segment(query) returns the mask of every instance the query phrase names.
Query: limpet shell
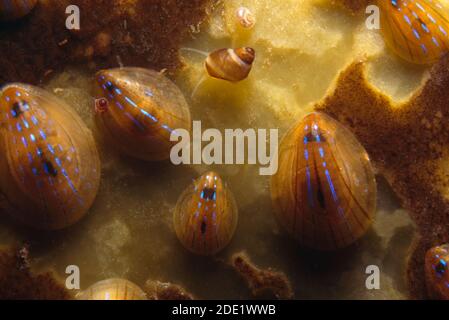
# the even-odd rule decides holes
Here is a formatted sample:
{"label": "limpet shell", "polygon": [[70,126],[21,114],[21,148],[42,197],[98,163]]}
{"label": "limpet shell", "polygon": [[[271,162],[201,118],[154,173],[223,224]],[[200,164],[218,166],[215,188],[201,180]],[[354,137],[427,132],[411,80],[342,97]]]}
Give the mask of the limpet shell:
{"label": "limpet shell", "polygon": [[83,217],[91,206],[96,196],[100,181],[100,160],[92,134],[76,113],[63,101],[44,90],[24,84],[11,84],[2,88],[0,95],[0,191],[6,200],[6,210],[14,218],[31,227],[41,229],[60,229],[71,225]]}
{"label": "limpet shell", "polygon": [[425,259],[425,270],[427,287],[429,294],[431,298],[449,300],[449,243],[444,245],[435,247],[430,249],[427,253]]}
{"label": "limpet shell", "polygon": [[321,250],[333,250],[349,246],[366,233],[374,219],[376,203],[376,185],[373,170],[367,153],[351,132],[342,125],[330,117],[322,113],[312,113],[296,124],[284,137],[279,148],[279,171],[272,177],[271,186],[271,192],[277,218],[282,226],[302,245],[306,247]]}
{"label": "limpet shell", "polygon": [[177,203],[174,214],[174,227],[177,235],[181,243],[188,249],[194,253],[201,255],[212,255],[217,253],[226,247],[232,239],[235,232],[238,220],[238,209],[233,195],[225,183],[217,173],[213,172],[209,172],[204,174],[190,185],[183,193],[180,197]]}
{"label": "limpet shell", "polygon": [[406,1],[402,0],[390,1],[392,0],[379,0],[378,5],[380,9],[381,17],[381,31],[388,46],[400,57],[412,63],[421,64],[429,64],[435,62],[443,55],[448,52],[449,44],[449,15],[448,8],[444,8],[438,0],[424,0],[420,1],[410,0]]}
{"label": "limpet shell", "polygon": [[97,282],[91,286],[87,289],[79,293],[76,297],[79,300],[147,300],[147,296],[141,288],[135,284],[125,279],[114,278]]}
{"label": "limpet shell", "polygon": [[164,160],[169,158],[171,148],[178,142],[170,140],[170,135],[176,135],[177,129],[191,130],[191,118],[189,106],[178,87],[162,74],[154,71],[140,68],[120,68],[118,69],[103,70],[97,73],[95,79],[96,121],[99,128],[107,140],[125,154],[140,159],[152,161]]}
{"label": "limpet shell", "polygon": [[18,19],[23,17],[30,13],[37,4],[38,0],[2,0],[0,3],[0,21],[10,21]]}

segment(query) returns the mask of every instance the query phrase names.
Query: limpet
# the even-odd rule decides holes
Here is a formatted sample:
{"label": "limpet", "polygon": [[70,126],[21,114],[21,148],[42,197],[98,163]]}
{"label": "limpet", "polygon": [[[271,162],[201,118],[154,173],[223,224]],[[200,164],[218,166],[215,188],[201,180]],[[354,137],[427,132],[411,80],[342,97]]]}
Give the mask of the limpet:
{"label": "limpet", "polygon": [[87,289],[79,293],[76,297],[79,300],[147,300],[146,294],[144,292],[140,287],[133,283],[124,279],[114,278],[97,282],[91,286]]}
{"label": "limpet", "polygon": [[99,71],[95,78],[95,95],[96,101],[95,105],[96,123],[106,139],[124,154],[140,159],[151,161],[165,160],[169,158],[171,148],[177,143],[170,140],[171,135],[176,135],[176,129],[184,129],[190,131],[191,127],[191,118],[189,106],[179,88],[162,74],[154,71],[140,68],[120,68]]}
{"label": "limpet", "polygon": [[435,62],[448,51],[449,45],[449,14],[446,7],[445,9],[438,0],[426,0],[420,1],[410,0],[406,1],[402,0],[380,0],[378,3],[381,15],[381,31],[388,46],[399,56],[409,62],[419,64],[429,64]]}
{"label": "limpet", "polygon": [[433,298],[449,300],[449,243],[444,245],[435,247],[430,249],[427,253],[425,259],[425,269],[427,288],[430,295]]}
{"label": "limpet", "polygon": [[38,0],[2,0],[0,3],[0,21],[10,21],[18,19],[23,17],[30,13],[37,4]]}
{"label": "limpet", "polygon": [[218,174],[214,172],[209,172],[204,174],[190,185],[183,193],[180,197],[177,203],[174,214],[174,227],[177,235],[181,243],[188,249],[194,253],[201,255],[212,255],[217,253],[226,247],[231,240],[235,232],[238,220],[238,210],[234,197],[228,187]]}
{"label": "limpet", "polygon": [[60,229],[71,225],[83,217],[91,206],[96,196],[100,181],[100,160],[92,134],[76,113],[63,101],[42,89],[28,85],[15,83],[5,86],[0,93],[0,164],[0,190],[8,204],[6,211],[14,218],[31,227],[41,229]]}
{"label": "limpet", "polygon": [[280,144],[279,157],[279,171],[272,177],[271,186],[271,192],[277,218],[282,226],[303,246],[320,250],[333,250],[349,246],[366,233],[374,219],[376,203],[376,185],[373,170],[367,153],[351,132],[338,122],[323,113],[312,113],[297,123],[285,136]]}

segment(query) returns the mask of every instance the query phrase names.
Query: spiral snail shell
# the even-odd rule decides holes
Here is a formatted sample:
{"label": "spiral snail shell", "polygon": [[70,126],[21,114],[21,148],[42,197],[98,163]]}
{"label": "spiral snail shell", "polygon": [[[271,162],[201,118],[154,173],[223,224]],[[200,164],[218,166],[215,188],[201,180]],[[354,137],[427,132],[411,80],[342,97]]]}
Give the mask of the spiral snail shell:
{"label": "spiral snail shell", "polygon": [[212,255],[217,253],[226,247],[229,243],[234,235],[238,219],[238,212],[235,200],[231,192],[224,182],[216,172],[209,172],[204,174],[190,185],[183,193],[180,197],[177,203],[174,214],[174,228],[179,239],[184,246],[195,254],[204,255]]}
{"label": "spiral snail shell", "polygon": [[0,3],[0,21],[10,21],[18,19],[23,17],[32,11],[37,4],[38,0],[2,0]]}
{"label": "spiral snail shell", "polygon": [[299,122],[286,134],[281,143],[279,153],[279,171],[272,177],[271,186],[272,198],[280,224],[303,246],[320,250],[333,250],[345,247],[353,243],[365,233],[374,219],[376,200],[376,185],[373,171],[367,153],[351,132],[339,123],[323,113],[312,113]]}
{"label": "spiral snail shell", "polygon": [[75,297],[79,300],[147,300],[146,295],[140,287],[133,283],[124,279],[114,278],[97,282],[84,291],[81,292]]}
{"label": "spiral snail shell", "polygon": [[44,90],[24,84],[10,84],[3,88],[0,93],[0,191],[7,200],[8,207],[6,211],[11,213],[13,217],[29,226],[40,229],[60,229],[71,225],[83,217],[91,206],[96,196],[100,181],[100,160],[93,137],[78,115],[64,102]]}
{"label": "spiral snail shell", "polygon": [[381,30],[384,38],[388,46],[398,55],[402,58],[412,63],[421,64],[428,64],[437,61],[443,54],[447,53],[449,46],[449,14],[438,0],[424,0],[420,1],[410,0],[406,1],[402,0],[379,0],[378,3],[381,13]]}
{"label": "spiral snail shell", "polygon": [[253,63],[255,59],[255,50],[248,47],[244,47],[242,48],[232,49],[224,48],[211,52],[206,59],[205,66],[207,71],[210,76],[219,79],[235,82],[241,81],[247,78],[252,68]]}
{"label": "spiral snail shell", "polygon": [[430,249],[427,253],[425,259],[425,269],[427,288],[432,298],[440,299],[449,300],[449,243],[444,245],[435,247]]}
{"label": "spiral snail shell", "polygon": [[241,7],[237,9],[236,14],[237,20],[240,25],[245,29],[249,29],[253,28],[256,22],[256,19],[254,15],[250,10],[249,8],[245,7]]}
{"label": "spiral snail shell", "polygon": [[150,70],[138,68],[121,68],[101,71],[97,73],[95,83],[96,109],[96,122],[105,137],[122,152],[133,157],[150,161],[164,160],[169,157],[171,148],[176,142],[170,141],[170,136],[176,133],[176,129],[185,129],[190,131],[191,125],[191,119],[189,107],[183,95],[177,86],[160,73]]}

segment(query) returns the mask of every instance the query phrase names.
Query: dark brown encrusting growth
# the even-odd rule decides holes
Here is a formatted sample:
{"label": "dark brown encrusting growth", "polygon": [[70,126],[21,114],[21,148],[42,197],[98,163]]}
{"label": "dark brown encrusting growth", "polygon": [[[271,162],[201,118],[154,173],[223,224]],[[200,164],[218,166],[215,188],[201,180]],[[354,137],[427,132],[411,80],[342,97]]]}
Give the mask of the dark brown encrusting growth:
{"label": "dark brown encrusting growth", "polygon": [[177,285],[169,283],[165,283],[157,281],[148,280],[145,284],[144,289],[146,293],[149,300],[194,300],[193,295],[188,292],[183,288]]}
{"label": "dark brown encrusting growth", "polygon": [[[116,67],[120,65],[145,67],[158,70],[165,69],[172,71],[180,65],[177,49],[181,41],[199,24],[205,19],[207,4],[213,0],[136,0],[132,1],[118,0],[41,0],[31,14],[18,21],[0,24],[0,85],[10,82],[38,83],[45,76],[72,63],[88,63],[91,68],[95,69]],[[81,27],[79,31],[71,31],[66,28],[66,20],[68,16],[65,12],[68,5],[77,5],[80,9]]]}
{"label": "dark brown encrusting growth", "polygon": [[275,271],[270,268],[263,270],[254,265],[248,256],[245,252],[241,252],[234,254],[231,258],[231,266],[243,277],[252,293],[256,297],[260,297],[267,293],[274,295],[278,299],[292,299],[294,295],[290,282],[284,273]]}
{"label": "dark brown encrusting growth", "polygon": [[34,274],[29,270],[28,251],[28,247],[23,247],[18,249],[4,249],[0,250],[0,300],[16,300],[14,299],[27,300],[35,299],[44,300],[66,300],[72,298],[71,294],[66,290],[64,286],[55,279],[51,273],[38,274]]}
{"label": "dark brown encrusting growth", "polygon": [[[375,0],[332,0],[332,2],[345,8],[349,10],[353,13],[360,13],[365,11],[366,7],[370,5],[371,4],[375,4]],[[385,0],[380,0],[383,1],[387,1]]]}
{"label": "dark brown encrusting growth", "polygon": [[449,147],[449,57],[445,57],[431,69],[429,79],[423,86],[408,102],[401,105],[394,105],[392,101],[372,87],[366,80],[363,63],[354,63],[340,75],[335,88],[324,101],[316,106],[317,110],[325,111],[352,129],[355,134],[367,150],[376,167],[385,177],[401,200],[404,207],[410,210],[412,217],[417,225],[420,236],[409,260],[408,278],[412,298],[426,298],[426,292],[424,278],[424,260],[426,251],[434,246],[449,242],[449,199],[446,191],[449,184],[449,175],[444,164],[448,159],[447,145]]}

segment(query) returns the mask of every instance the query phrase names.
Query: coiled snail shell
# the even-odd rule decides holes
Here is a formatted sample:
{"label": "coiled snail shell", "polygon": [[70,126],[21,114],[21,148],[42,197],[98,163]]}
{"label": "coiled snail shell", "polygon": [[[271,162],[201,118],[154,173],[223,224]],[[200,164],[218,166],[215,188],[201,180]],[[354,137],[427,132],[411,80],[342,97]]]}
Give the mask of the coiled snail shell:
{"label": "coiled snail shell", "polygon": [[179,239],[184,246],[195,254],[204,255],[212,255],[217,253],[226,247],[231,240],[235,232],[238,220],[238,210],[234,197],[229,189],[219,175],[214,172],[209,172],[204,174],[190,185],[183,193],[180,197],[177,203],[174,214],[174,228]]}
{"label": "coiled snail shell", "polygon": [[256,22],[256,19],[254,15],[250,10],[249,8],[245,7],[241,7],[237,9],[236,14],[237,20],[242,27],[246,29],[250,29],[253,28]]}
{"label": "coiled snail shell", "polygon": [[38,0],[2,0],[0,3],[0,21],[10,21],[18,19],[23,17],[32,11],[37,4]]}
{"label": "coiled snail shell", "polygon": [[381,13],[381,30],[384,38],[388,46],[399,56],[409,62],[419,64],[428,64],[437,61],[443,54],[447,53],[449,46],[449,14],[438,0],[426,0],[420,1],[410,0],[406,1],[402,0],[379,0],[378,3]]}
{"label": "coiled snail shell", "polygon": [[24,84],[9,84],[0,91],[0,189],[11,208],[6,209],[15,218],[31,227],[42,229],[60,229],[71,225],[85,215],[95,199],[100,184],[100,160],[92,134],[79,117],[67,104],[44,90]]}
{"label": "coiled snail shell", "polygon": [[309,248],[320,250],[332,250],[347,247],[366,233],[374,218],[376,202],[376,185],[373,171],[367,153],[351,132],[339,123],[323,113],[312,113],[294,126],[285,136],[280,144],[279,157],[279,168],[276,174],[272,177],[271,186],[272,198],[280,224],[302,245]]}
{"label": "coiled snail shell", "polygon": [[138,68],[122,68],[101,71],[97,73],[95,82],[96,110],[96,121],[99,128],[107,140],[113,144],[123,153],[136,158],[152,161],[164,160],[169,157],[171,148],[176,142],[170,141],[170,136],[176,133],[177,129],[191,130],[191,119],[189,107],[183,95],[177,86],[160,73],[150,70]]}
{"label": "coiled snail shell", "polygon": [[445,244],[447,245],[438,246],[430,249],[427,253],[425,259],[425,268],[427,288],[432,298],[440,299],[449,300],[449,244]]}
{"label": "coiled snail shell", "polygon": [[79,300],[147,300],[146,295],[140,287],[133,283],[127,280],[123,279],[114,278],[111,279],[100,281],[94,284],[84,291],[79,293],[76,298]]}
{"label": "coiled snail shell", "polygon": [[248,47],[232,49],[225,48],[219,49],[210,53],[206,59],[205,64],[206,69],[209,75],[212,77],[233,82],[238,82],[247,78],[252,68],[253,63],[255,59],[255,50]]}

